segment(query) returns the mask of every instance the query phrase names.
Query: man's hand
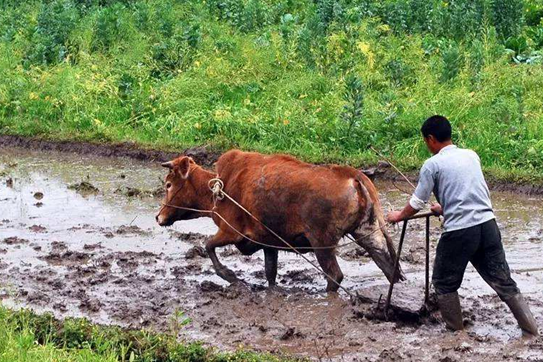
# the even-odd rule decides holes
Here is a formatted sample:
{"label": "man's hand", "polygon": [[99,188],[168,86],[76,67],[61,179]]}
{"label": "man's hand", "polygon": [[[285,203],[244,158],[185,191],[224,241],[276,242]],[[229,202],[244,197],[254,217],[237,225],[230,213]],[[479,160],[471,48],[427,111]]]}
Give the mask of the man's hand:
{"label": "man's hand", "polygon": [[402,211],[391,211],[387,216],[387,221],[390,223],[396,223],[402,221]]}
{"label": "man's hand", "polygon": [[404,220],[409,218],[416,214],[419,211],[411,207],[409,203],[407,203],[403,210],[399,211],[391,211],[387,216],[387,221],[391,223],[397,223]]}
{"label": "man's hand", "polygon": [[430,209],[434,214],[438,216],[443,214],[442,206],[438,203],[433,203],[430,208]]}

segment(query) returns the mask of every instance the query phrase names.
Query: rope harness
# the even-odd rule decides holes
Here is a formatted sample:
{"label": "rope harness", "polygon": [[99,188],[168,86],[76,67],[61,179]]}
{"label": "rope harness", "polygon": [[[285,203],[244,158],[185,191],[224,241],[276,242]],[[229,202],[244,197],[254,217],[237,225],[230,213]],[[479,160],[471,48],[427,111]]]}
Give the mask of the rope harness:
{"label": "rope harness", "polygon": [[[212,193],[213,199],[213,208],[210,210],[205,210],[174,205],[170,203],[181,189],[177,190],[167,203],[163,203],[159,213],[166,207],[207,214],[215,215],[237,234],[253,243],[264,247],[282,250],[291,250],[301,257],[320,273],[327,277],[331,281],[353,298],[358,297],[354,295],[344,287],[342,286],[321,268],[298,250],[314,250],[335,249],[344,247],[358,242],[363,239],[367,238],[379,231],[383,231],[384,225],[379,227],[371,232],[356,239],[353,238],[349,235],[352,241],[341,245],[318,247],[295,247],[267,226],[228,194],[224,190],[224,183],[218,176],[208,181],[208,186]],[[216,210],[218,201],[222,201],[225,197],[266,229],[270,233],[287,246],[279,246],[263,243],[255,240],[239,231],[220,214]]]}

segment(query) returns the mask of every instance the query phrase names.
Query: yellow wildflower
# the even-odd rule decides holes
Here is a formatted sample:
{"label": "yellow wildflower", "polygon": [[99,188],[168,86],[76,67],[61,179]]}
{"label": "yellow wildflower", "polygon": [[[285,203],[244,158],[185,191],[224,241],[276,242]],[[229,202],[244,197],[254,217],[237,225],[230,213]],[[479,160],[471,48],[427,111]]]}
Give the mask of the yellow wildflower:
{"label": "yellow wildflower", "polygon": [[391,28],[386,24],[382,24],[377,27],[378,31],[385,33],[387,33],[391,31]]}
{"label": "yellow wildflower", "polygon": [[219,109],[214,111],[214,118],[218,120],[223,120],[231,117],[231,114],[229,110],[223,109]]}
{"label": "yellow wildflower", "polygon": [[371,51],[371,47],[369,43],[363,42],[357,42],[357,46],[361,53],[366,57],[368,65],[370,69],[373,68],[375,61],[375,56],[373,52]]}

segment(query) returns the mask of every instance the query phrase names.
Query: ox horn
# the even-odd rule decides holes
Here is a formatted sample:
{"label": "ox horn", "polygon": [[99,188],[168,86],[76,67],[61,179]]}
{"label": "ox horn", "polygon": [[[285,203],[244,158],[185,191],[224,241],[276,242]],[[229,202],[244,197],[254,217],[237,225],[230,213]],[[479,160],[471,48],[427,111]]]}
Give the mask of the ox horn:
{"label": "ox horn", "polygon": [[160,165],[163,167],[167,167],[165,168],[173,169],[174,165],[173,165],[172,161],[167,161],[169,162],[165,162]]}

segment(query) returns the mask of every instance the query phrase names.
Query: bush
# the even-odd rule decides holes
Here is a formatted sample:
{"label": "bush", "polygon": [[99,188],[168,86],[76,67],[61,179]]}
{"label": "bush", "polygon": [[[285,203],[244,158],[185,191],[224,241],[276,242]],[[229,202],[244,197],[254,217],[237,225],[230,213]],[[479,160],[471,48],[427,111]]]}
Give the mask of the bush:
{"label": "bush", "polygon": [[442,55],[443,63],[443,68],[441,76],[441,80],[445,82],[449,81],[457,77],[463,64],[463,56],[457,44],[452,41],[443,51],[443,57]]}
{"label": "bush", "polygon": [[79,19],[79,13],[70,0],[53,0],[55,1],[43,3],[38,14],[37,23],[33,37],[26,55],[26,62],[33,64],[53,64],[67,59],[70,54],[72,46],[69,42],[69,37],[71,32],[76,26]]}
{"label": "bush", "polygon": [[491,3],[492,7],[494,24],[498,32],[502,39],[506,39],[517,36],[519,35],[523,25],[524,20],[523,15],[523,2],[518,0],[492,0]]}
{"label": "bush", "polygon": [[387,77],[393,85],[397,87],[401,87],[412,83],[412,78],[413,70],[410,65],[405,62],[402,58],[397,57],[387,62],[384,67]]}
{"label": "bush", "polygon": [[123,14],[125,7],[120,3],[116,3],[109,7],[105,7],[99,10],[97,17],[92,40],[92,49],[95,51],[102,50],[100,51],[108,50],[112,45],[125,37],[123,26],[123,21],[125,21]]}
{"label": "bush", "polygon": [[445,34],[450,33],[455,39],[460,40],[467,38],[473,38],[480,34],[484,21],[485,15],[485,0],[450,0],[448,8],[448,13],[443,22],[445,26],[443,30]]}
{"label": "bush", "polygon": [[172,37],[165,39],[158,43],[153,45],[151,49],[151,64],[152,70],[151,75],[158,78],[174,76],[177,73],[186,70],[192,64],[196,50],[201,41],[201,34],[199,24],[187,25]]}
{"label": "bush", "polygon": [[226,21],[241,32],[247,33],[262,29],[274,22],[278,22],[281,15],[276,12],[287,9],[285,7],[269,5],[263,0],[210,0],[207,4],[210,9],[217,15],[219,19]]}
{"label": "bush", "polygon": [[528,45],[527,40],[524,36],[519,36],[517,37],[511,37],[507,39],[505,43],[505,47],[513,51],[515,55],[519,55],[523,53],[528,49]]}
{"label": "bush", "polygon": [[535,48],[539,49],[543,48],[543,25],[533,28],[529,29],[528,32],[527,32],[535,47]]}
{"label": "bush", "polygon": [[479,83],[481,79],[481,74],[483,70],[485,63],[485,45],[482,41],[478,39],[474,39],[470,45],[470,49],[468,53],[468,60],[469,64],[468,68],[471,75],[471,79],[472,83]]}
{"label": "bush", "polygon": [[525,6],[525,20],[527,25],[533,27],[540,25],[542,25],[543,13],[543,1],[539,0],[524,0]]}

